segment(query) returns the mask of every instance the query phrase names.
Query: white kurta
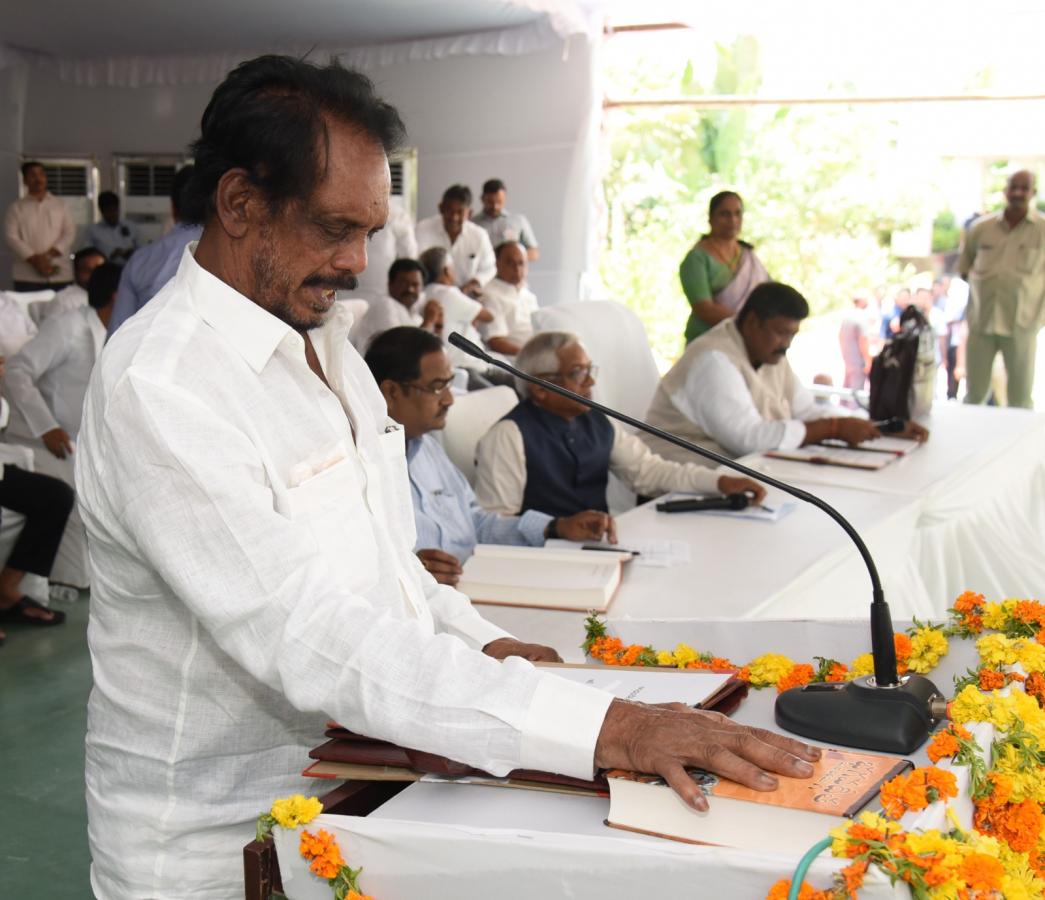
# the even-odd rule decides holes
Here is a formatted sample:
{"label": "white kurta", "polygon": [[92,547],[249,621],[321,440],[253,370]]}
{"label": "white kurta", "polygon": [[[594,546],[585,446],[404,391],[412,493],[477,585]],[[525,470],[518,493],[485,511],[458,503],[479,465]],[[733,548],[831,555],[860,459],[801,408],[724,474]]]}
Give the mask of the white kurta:
{"label": "white kurta", "polygon": [[242,848],[251,838],[256,816],[276,797],[310,790],[298,775],[331,716],[353,730],[453,757],[498,774],[522,766],[588,776],[609,694],[571,686],[517,658],[499,663],[476,650],[505,633],[480,617],[463,595],[434,582],[413,554],[414,530],[402,428],[390,419],[368,369],[346,339],[351,317],[336,303],[325,324],[310,334],[331,390],[306,366],[303,337],[194,263],[191,244],[176,277],[108,343],[91,382],[81,431],[77,478],[95,573],[88,635],[94,670],[88,725],[86,775],[93,888],[102,899],[189,896],[201,900],[242,896]]}
{"label": "white kurta", "polygon": [[45,320],[88,305],[87,291],[75,283],[57,292],[52,300],[45,304],[40,318],[41,322]]}
{"label": "white kurta", "polygon": [[538,309],[537,297],[524,285],[513,285],[499,278],[494,278],[483,286],[483,303],[495,316],[495,320],[480,327],[484,339],[488,341],[494,337],[506,337],[520,344],[525,344],[534,334],[532,316]]}
{"label": "white kurta", "polygon": [[367,247],[367,264],[365,270],[358,274],[358,287],[354,291],[346,292],[346,296],[358,296],[372,301],[386,294],[388,286],[388,271],[394,261],[399,258],[417,259],[418,250],[414,232],[414,224],[407,212],[394,206],[389,209],[389,218],[384,228],[369,239]]}
{"label": "white kurta", "polygon": [[433,247],[440,247],[449,251],[453,262],[454,274],[459,287],[473,279],[483,285],[496,275],[496,262],[492,244],[485,230],[469,221],[463,222],[461,231],[456,240],[452,241],[447,233],[441,216],[437,215],[420,221],[416,228],[416,240],[419,254]]}
{"label": "white kurta", "polygon": [[[421,316],[390,296],[385,295],[371,301],[366,313],[351,330],[351,340],[361,355],[365,355],[371,340],[379,334],[394,327],[407,326],[419,327],[424,320]],[[426,301],[422,298],[420,306]]]}
{"label": "white kurta", "polygon": [[[5,240],[15,258],[12,267],[12,278],[16,281],[35,282],[44,287],[52,283],[70,282],[74,278],[70,254],[75,235],[75,228],[66,202],[47,191],[41,201],[27,195],[15,201],[8,207],[4,221]],[[57,270],[52,276],[44,276],[25,260],[32,256],[53,249],[59,250],[59,255],[51,259]]]}
{"label": "white kurta", "polygon": [[23,306],[5,292],[0,291],[0,356],[9,357],[18,352],[37,332],[37,327],[28,316]]}

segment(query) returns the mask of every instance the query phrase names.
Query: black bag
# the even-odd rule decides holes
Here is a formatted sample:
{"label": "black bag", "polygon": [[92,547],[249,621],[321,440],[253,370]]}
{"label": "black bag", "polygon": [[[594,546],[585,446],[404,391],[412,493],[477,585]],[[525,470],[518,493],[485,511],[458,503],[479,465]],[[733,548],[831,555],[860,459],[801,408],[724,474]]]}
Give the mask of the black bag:
{"label": "black bag", "polygon": [[932,329],[922,312],[912,305],[905,309],[900,318],[900,330],[891,340],[887,341],[879,355],[873,360],[870,375],[869,413],[872,420],[881,420],[896,417],[905,421],[928,413],[932,398],[935,357]]}

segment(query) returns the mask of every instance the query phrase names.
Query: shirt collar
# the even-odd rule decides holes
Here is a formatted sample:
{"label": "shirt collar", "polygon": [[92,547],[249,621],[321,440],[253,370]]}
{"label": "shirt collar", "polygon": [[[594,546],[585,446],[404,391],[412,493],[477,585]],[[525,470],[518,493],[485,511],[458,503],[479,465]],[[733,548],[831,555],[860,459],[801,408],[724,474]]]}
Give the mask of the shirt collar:
{"label": "shirt collar", "polygon": [[[202,319],[222,335],[240,354],[256,373],[260,373],[283,340],[291,340],[303,347],[303,339],[298,332],[196,263],[194,255],[198,242],[194,241],[186,245],[176,278],[186,286]],[[325,333],[329,330],[349,332],[353,316],[343,305],[335,302],[323,325],[315,331]]]}

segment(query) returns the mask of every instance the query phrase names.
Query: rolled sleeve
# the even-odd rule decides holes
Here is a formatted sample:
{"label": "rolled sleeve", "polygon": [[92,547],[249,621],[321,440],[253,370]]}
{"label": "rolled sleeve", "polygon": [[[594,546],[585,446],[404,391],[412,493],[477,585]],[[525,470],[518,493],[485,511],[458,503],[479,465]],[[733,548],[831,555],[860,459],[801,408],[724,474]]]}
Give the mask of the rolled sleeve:
{"label": "rolled sleeve", "polygon": [[634,435],[625,431],[617,422],[612,421],[615,437],[609,460],[610,470],[620,478],[631,490],[640,495],[653,496],[672,491],[716,491],[719,476],[704,466],[692,463],[681,463],[665,459],[652,452],[646,444]]}
{"label": "rolled sleeve", "polygon": [[532,697],[529,712],[524,725],[520,753],[523,768],[539,771],[549,771],[577,778],[590,779],[595,772],[594,753],[598,737],[613,695],[585,685],[575,683],[548,673],[541,673],[542,677]]}

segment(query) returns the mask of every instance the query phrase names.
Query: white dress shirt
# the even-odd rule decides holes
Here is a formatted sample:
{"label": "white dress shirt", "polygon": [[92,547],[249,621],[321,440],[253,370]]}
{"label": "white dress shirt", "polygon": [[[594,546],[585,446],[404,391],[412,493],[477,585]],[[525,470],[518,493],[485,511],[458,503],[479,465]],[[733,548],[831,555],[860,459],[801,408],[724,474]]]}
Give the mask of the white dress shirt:
{"label": "white dress shirt", "polygon": [[[438,301],[443,309],[443,335],[444,341],[455,331],[474,343],[481,344],[481,338],[473,323],[482,309],[482,304],[466,295],[456,287],[432,282],[426,288],[423,296],[413,308],[417,313],[429,299]],[[445,349],[453,367],[483,371],[487,370],[487,365],[446,342]]]}
{"label": "white dress shirt", "polygon": [[100,898],[189,897],[204,900],[242,896],[242,847],[251,839],[257,814],[279,796],[315,790],[298,775],[330,717],[358,732],[456,758],[498,775],[520,766],[587,776],[610,695],[564,682],[516,658],[500,663],[476,651],[505,632],[482,619],[463,595],[434,581],[412,552],[415,537],[402,427],[391,420],[368,368],[346,339],[352,316],[336,303],[323,326],[309,333],[330,389],[308,368],[302,336],[196,264],[189,246],[175,279],[108,342],[89,389],[78,453],[77,480],[95,571],[88,635],[94,671],[88,722],[86,776],[93,887]]}
{"label": "white dress shirt", "polygon": [[12,436],[23,439],[35,439],[56,428],[63,428],[74,440],[79,430],[84,399],[92,369],[105,341],[106,331],[95,310],[88,305],[45,320],[36,336],[8,361],[3,391],[13,407],[9,429]]}
{"label": "white dress shirt", "polygon": [[492,245],[489,237],[484,229],[467,220],[463,222],[461,232],[453,243],[445,229],[441,214],[419,221],[416,230],[416,241],[420,254],[432,247],[442,247],[450,252],[458,287],[473,279],[483,285],[496,275],[496,262]]}
{"label": "white dress shirt", "polygon": [[484,285],[482,290],[484,304],[494,315],[494,321],[485,324],[479,328],[486,341],[494,337],[506,337],[520,344],[525,344],[533,335],[532,314],[538,310],[537,298],[524,284],[516,286],[496,277]]}
{"label": "white dress shirt", "polygon": [[74,283],[57,292],[52,300],[44,304],[40,316],[41,323],[45,320],[88,305],[88,297],[85,289]]}
{"label": "white dress shirt", "polygon": [[[13,202],[8,208],[5,218],[5,239],[15,258],[12,268],[12,280],[47,284],[73,281],[72,262],[70,256],[75,230],[67,205],[62,199],[48,192],[39,201],[28,195]],[[53,249],[59,250],[59,255],[51,259],[58,271],[50,277],[45,277],[26,261],[31,256]]]}
{"label": "white dress shirt", "polygon": [[[640,495],[655,496],[671,491],[716,492],[720,474],[702,466],[666,460],[652,452],[645,444],[614,420],[608,419],[614,430],[614,439],[609,460],[609,470],[632,491]],[[479,442],[477,448],[477,477],[475,491],[480,504],[487,510],[507,515],[516,515],[522,510],[527,474],[525,450],[522,434],[514,421],[502,419]]]}
{"label": "white dress shirt", "polygon": [[[698,357],[687,374],[684,388],[671,394],[671,399],[680,412],[714,438],[733,457],[774,449],[793,449],[801,446],[806,436],[805,422],[840,415],[839,408],[816,403],[815,397],[795,377],[793,392],[790,399],[791,419],[766,419],[760,414],[753,401],[751,393],[735,365],[723,353],[715,351]],[[776,365],[789,365],[785,359]]]}
{"label": "white dress shirt", "polygon": [[14,299],[5,292],[0,291],[0,356],[9,357],[18,352],[37,332],[37,327],[29,317],[21,303]]}
{"label": "white dress shirt", "polygon": [[[419,327],[423,321],[422,316],[386,294],[370,302],[367,313],[353,326],[350,339],[360,354],[364,356],[372,339],[381,333],[394,327],[407,326]],[[426,301],[422,297],[421,306]]]}
{"label": "white dress shirt", "polygon": [[414,232],[414,225],[408,213],[396,206],[391,206],[389,212],[389,217],[384,228],[372,237],[367,243],[367,264],[365,270],[357,275],[358,285],[356,289],[347,293],[347,296],[359,296],[372,301],[385,295],[388,287],[388,272],[393,262],[399,258],[417,259],[418,249]]}

